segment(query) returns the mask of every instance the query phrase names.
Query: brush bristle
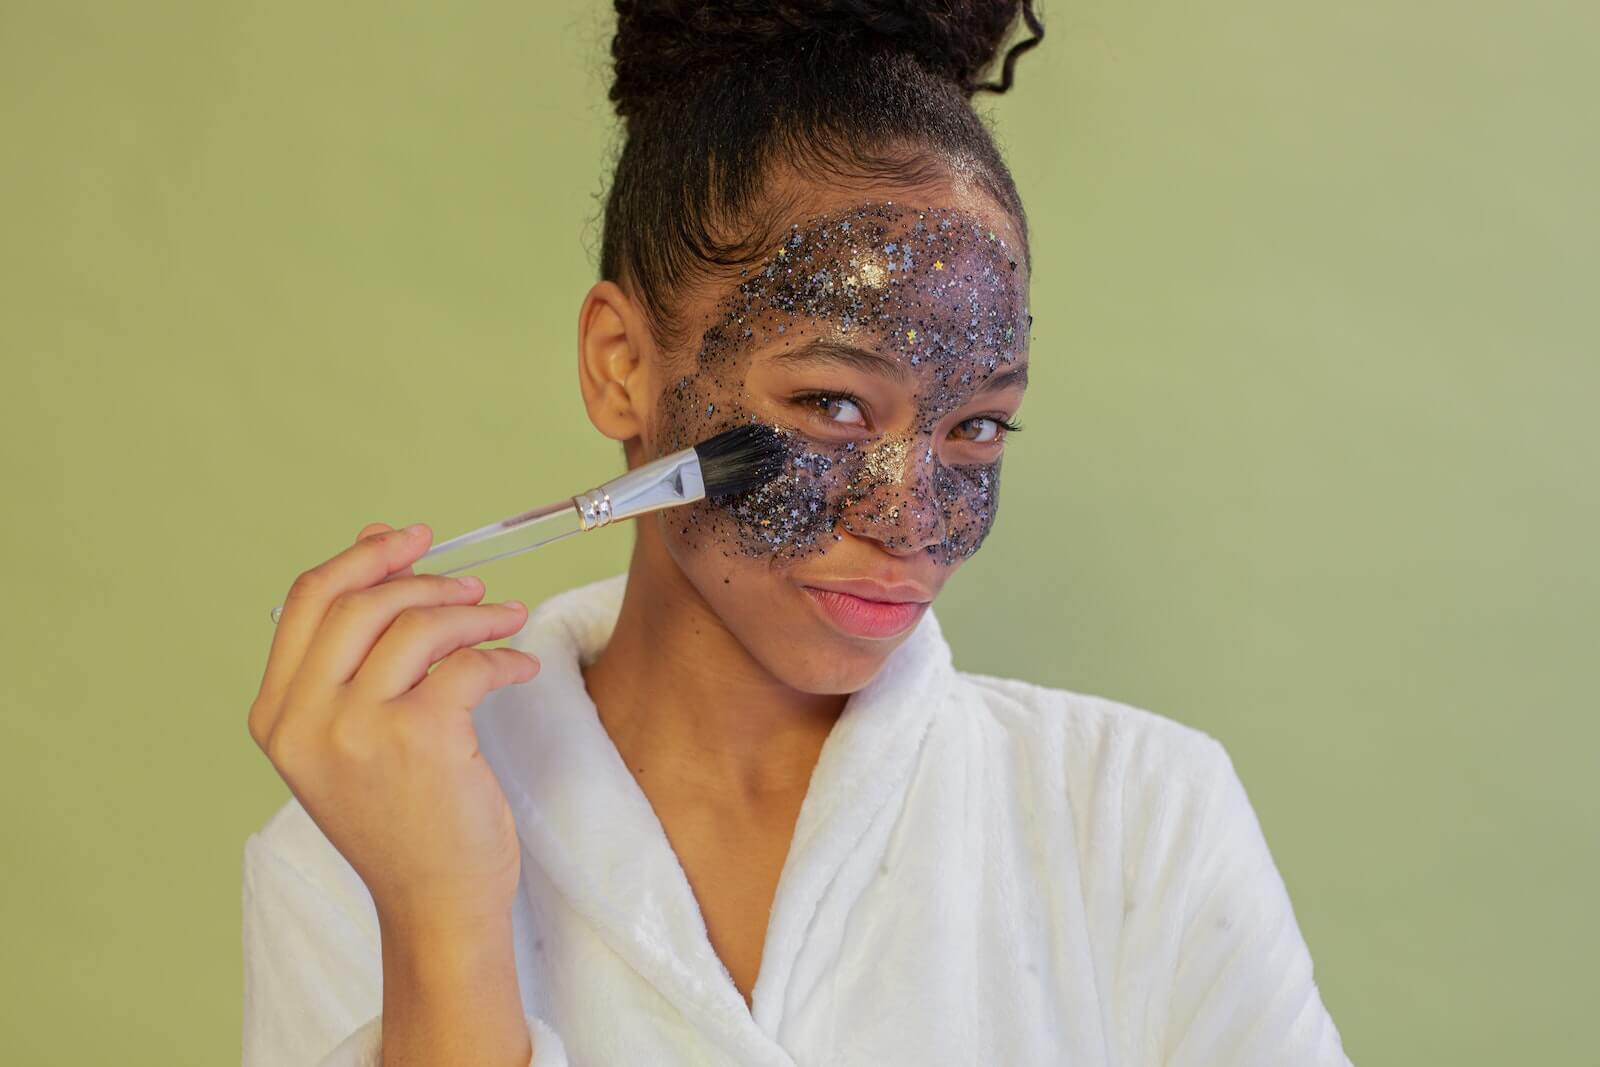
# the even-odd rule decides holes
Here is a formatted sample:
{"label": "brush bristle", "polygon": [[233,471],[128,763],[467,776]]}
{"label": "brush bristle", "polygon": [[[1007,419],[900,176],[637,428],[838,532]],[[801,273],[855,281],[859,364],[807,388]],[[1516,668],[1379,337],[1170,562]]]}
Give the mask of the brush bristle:
{"label": "brush bristle", "polygon": [[756,489],[783,471],[784,448],[782,440],[775,430],[765,425],[749,424],[728,429],[694,446],[700,465],[707,497],[711,498]]}

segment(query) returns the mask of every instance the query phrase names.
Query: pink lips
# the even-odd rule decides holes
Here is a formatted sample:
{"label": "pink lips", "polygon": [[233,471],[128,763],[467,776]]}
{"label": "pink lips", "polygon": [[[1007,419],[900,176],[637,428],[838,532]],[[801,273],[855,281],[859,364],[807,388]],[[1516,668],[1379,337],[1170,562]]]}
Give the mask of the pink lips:
{"label": "pink lips", "polygon": [[872,600],[837,591],[804,586],[805,591],[834,625],[848,634],[861,637],[880,638],[895,636],[909,628],[920,616],[927,605],[926,601],[894,602]]}

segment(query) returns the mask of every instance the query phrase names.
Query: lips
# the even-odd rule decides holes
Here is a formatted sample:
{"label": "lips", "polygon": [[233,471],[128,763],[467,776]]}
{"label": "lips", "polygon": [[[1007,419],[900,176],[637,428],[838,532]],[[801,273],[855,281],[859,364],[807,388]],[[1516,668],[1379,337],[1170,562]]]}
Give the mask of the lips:
{"label": "lips", "polygon": [[804,587],[847,594],[853,597],[870,601],[895,603],[918,602],[931,602],[933,594],[920,584],[910,580],[881,580],[869,577],[834,579],[824,579],[807,577],[801,583]]}
{"label": "lips", "polygon": [[[929,601],[909,599],[893,601],[871,599],[834,589],[827,589],[809,585],[802,588],[824,617],[837,628],[853,637],[884,638],[895,636],[910,628],[927,608]],[[904,590],[886,595],[908,595]]]}

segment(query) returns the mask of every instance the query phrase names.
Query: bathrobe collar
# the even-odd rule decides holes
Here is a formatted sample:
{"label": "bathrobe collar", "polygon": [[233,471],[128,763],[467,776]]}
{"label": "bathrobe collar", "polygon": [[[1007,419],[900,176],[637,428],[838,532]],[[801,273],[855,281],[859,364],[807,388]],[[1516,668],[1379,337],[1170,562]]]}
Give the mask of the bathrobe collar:
{"label": "bathrobe collar", "polygon": [[579,670],[602,651],[619,615],[627,574],[623,573],[561,593],[539,605],[507,644],[538,657],[542,669],[532,682],[497,690],[474,711],[481,747],[505,789],[526,853],[597,932],[668,1000],[740,1062],[781,1065],[793,1063],[776,1041],[792,972],[817,904],[884,805],[903,805],[911,770],[925,734],[955,676],[950,651],[931,607],[868,685],[851,695],[822,749],[803,802],[771,911],[760,970],[749,1009],[716,955],[686,876],[648,800],[605,732]]}

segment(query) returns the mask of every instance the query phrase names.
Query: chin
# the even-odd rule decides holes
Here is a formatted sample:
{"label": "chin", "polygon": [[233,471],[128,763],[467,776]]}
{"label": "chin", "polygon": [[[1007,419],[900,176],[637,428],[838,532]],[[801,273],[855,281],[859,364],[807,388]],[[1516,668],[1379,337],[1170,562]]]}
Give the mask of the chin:
{"label": "chin", "polygon": [[803,647],[787,641],[774,642],[774,646],[756,655],[774,676],[795,690],[818,695],[850,694],[862,688],[877,676],[892,651],[903,641],[903,637],[898,639],[874,641],[870,647],[862,647],[859,642],[838,638]]}

